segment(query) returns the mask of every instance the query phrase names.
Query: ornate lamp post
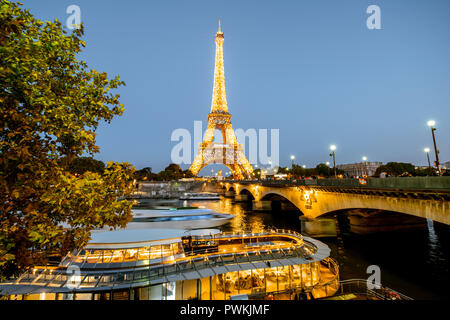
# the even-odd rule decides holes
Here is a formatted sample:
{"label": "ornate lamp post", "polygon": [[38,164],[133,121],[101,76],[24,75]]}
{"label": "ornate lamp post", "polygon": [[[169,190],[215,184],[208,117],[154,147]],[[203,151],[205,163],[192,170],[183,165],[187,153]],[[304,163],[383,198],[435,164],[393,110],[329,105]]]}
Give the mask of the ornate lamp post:
{"label": "ornate lamp post", "polygon": [[331,152],[330,154],[330,158],[332,155],[333,159],[333,163],[334,173],[334,177],[337,178],[336,168],[335,159],[335,153],[336,147],[335,145],[331,145],[330,148]]}
{"label": "ornate lamp post", "polygon": [[435,162],[435,166],[436,166],[438,170],[439,176],[441,175],[441,167],[439,162],[439,158],[438,153],[439,155],[439,151],[437,148],[435,136],[434,131],[437,129],[433,126],[435,126],[435,121],[433,120],[431,120],[427,122],[427,124],[431,129],[433,140],[435,152],[436,161]]}

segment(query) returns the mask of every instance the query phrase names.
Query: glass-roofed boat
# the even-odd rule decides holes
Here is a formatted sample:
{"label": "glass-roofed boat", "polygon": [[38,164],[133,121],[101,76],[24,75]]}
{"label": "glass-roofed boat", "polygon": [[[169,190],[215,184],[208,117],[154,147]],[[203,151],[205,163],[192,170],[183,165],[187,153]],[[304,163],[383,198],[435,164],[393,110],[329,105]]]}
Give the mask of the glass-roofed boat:
{"label": "glass-roofed boat", "polygon": [[279,300],[316,299],[411,299],[388,288],[369,289],[364,280],[353,280],[340,282],[338,265],[330,256],[330,249],[324,243],[289,230],[270,230],[257,233],[228,233],[213,229],[194,230],[168,229],[128,229],[116,231],[93,233],[91,240],[84,248],[68,253],[57,266],[36,266],[16,278],[0,283],[0,295],[10,300],[215,300],[243,299],[250,300],[275,299]]}
{"label": "glass-roofed boat", "polygon": [[160,229],[129,229],[116,231],[92,233],[92,239],[85,248],[68,253],[56,267],[47,266],[34,268],[26,272],[19,277],[0,284],[0,292],[10,299],[39,300],[108,300],[112,299],[157,300],[185,299],[224,300],[245,294],[251,299],[262,299],[277,292],[285,292],[289,298],[298,291],[307,291],[316,298],[333,295],[339,287],[338,265],[329,257],[330,251],[326,245],[318,241],[287,230],[274,230],[258,233],[224,233],[214,229],[194,230]]}

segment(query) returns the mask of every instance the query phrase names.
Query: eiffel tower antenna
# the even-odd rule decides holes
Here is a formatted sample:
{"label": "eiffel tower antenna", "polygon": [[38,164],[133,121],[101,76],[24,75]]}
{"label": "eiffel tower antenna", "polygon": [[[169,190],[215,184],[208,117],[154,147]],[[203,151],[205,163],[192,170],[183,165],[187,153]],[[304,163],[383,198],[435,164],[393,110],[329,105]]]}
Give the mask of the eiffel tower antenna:
{"label": "eiffel tower antenna", "polygon": [[[228,167],[232,172],[235,179],[248,179],[252,178],[253,172],[253,168],[244,154],[242,145],[238,143],[233,129],[231,123],[231,115],[228,111],[225,86],[224,64],[223,51],[224,35],[221,31],[220,20],[219,21],[219,29],[215,36],[216,50],[213,93],[212,98],[211,111],[208,115],[207,119],[208,125],[203,141],[199,146],[198,152],[189,170],[196,176],[206,165],[214,163],[221,163]],[[213,143],[215,130],[221,131],[222,135],[223,143]]]}

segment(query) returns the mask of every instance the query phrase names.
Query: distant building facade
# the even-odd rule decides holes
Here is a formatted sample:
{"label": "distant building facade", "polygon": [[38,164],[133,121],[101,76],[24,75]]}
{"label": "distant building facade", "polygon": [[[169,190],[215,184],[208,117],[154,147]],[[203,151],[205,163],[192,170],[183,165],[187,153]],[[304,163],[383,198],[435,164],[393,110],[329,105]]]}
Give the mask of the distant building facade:
{"label": "distant building facade", "polygon": [[371,176],[375,175],[375,173],[378,167],[379,167],[384,163],[380,162],[359,162],[361,163],[346,164],[336,165],[336,168],[344,171],[345,176],[362,176],[364,175]]}
{"label": "distant building facade", "polygon": [[444,168],[442,169],[450,169],[450,161],[443,163],[442,167]]}

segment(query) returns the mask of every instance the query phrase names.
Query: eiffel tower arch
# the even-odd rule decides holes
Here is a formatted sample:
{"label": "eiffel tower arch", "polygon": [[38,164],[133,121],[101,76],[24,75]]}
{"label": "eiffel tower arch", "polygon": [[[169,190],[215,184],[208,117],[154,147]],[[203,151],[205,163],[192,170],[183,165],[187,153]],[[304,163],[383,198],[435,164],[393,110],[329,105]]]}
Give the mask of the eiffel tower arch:
{"label": "eiffel tower arch", "polygon": [[[229,168],[235,179],[251,179],[253,176],[253,168],[244,153],[243,146],[237,142],[236,136],[231,124],[231,115],[228,110],[225,87],[224,66],[223,50],[224,34],[221,32],[219,19],[219,29],[215,36],[216,50],[214,84],[211,111],[208,115],[207,119],[208,125],[203,141],[199,144],[198,152],[189,170],[196,176],[206,166],[210,164],[223,164]],[[215,130],[219,130],[222,134],[222,143],[213,143]]]}

